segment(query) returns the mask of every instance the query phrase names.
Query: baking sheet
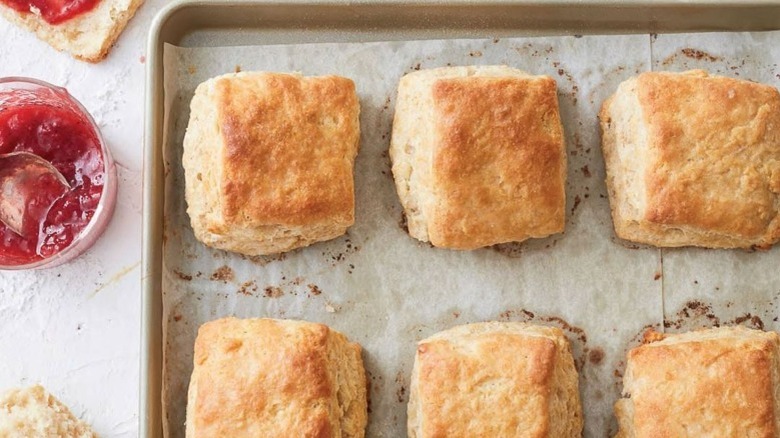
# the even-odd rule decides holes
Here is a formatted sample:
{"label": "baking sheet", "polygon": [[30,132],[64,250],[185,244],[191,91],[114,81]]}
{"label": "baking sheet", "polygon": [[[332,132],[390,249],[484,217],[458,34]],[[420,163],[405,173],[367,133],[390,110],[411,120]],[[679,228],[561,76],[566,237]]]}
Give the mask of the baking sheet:
{"label": "baking sheet", "polygon": [[[681,330],[700,324],[735,322],[777,328],[775,299],[780,283],[772,268],[780,265],[780,250],[749,254],[742,251],[662,250],[619,242],[612,232],[596,118],[600,104],[620,82],[637,73],[653,69],[679,70],[696,67],[779,85],[776,43],[780,33],[733,34],[599,36],[322,44],[239,47],[165,48],[165,211],[163,260],[164,343],[163,400],[166,436],[184,437],[186,395],[197,326],[222,316],[296,318],[326,323],[361,344],[371,382],[368,437],[404,437],[409,378],[417,341],[453,325],[486,320],[527,320],[563,327],[572,342],[581,377],[580,384],[588,437],[601,437],[616,431],[610,408],[618,396],[624,354],[647,326]],[[568,153],[567,213],[566,232],[550,238],[468,252],[435,249],[411,239],[404,231],[400,205],[395,193],[387,155],[397,80],[404,74],[420,68],[471,64],[504,64],[557,78]],[[237,70],[299,71],[307,75],[340,74],[355,80],[361,103],[361,150],[356,161],[356,224],[341,238],[278,256],[250,258],[204,247],[194,239],[185,210],[181,146],[189,114],[188,105],[197,84],[213,76]]]}

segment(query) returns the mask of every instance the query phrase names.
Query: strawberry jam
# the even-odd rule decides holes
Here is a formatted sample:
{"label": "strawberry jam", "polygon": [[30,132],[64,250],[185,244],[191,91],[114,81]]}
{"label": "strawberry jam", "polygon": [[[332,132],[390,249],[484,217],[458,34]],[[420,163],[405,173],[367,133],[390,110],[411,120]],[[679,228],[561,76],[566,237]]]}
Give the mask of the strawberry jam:
{"label": "strawberry jam", "polygon": [[[26,265],[52,256],[70,247],[90,223],[98,210],[104,187],[106,168],[101,139],[91,120],[63,89],[49,88],[0,90],[0,155],[7,157],[1,162],[5,168],[0,170],[0,177],[11,174],[22,164],[14,164],[17,156],[32,154],[43,159],[48,173],[27,170],[25,177],[16,179],[13,191],[4,186],[0,196],[0,202],[11,198],[23,201],[15,203],[19,226],[14,226],[7,220],[0,222],[0,266]],[[57,180],[48,164],[58,171],[65,181]]]}
{"label": "strawberry jam", "polygon": [[22,13],[33,13],[34,10],[40,13],[41,17],[48,23],[54,25],[62,23],[89,11],[95,8],[99,0],[0,0],[10,7]]}

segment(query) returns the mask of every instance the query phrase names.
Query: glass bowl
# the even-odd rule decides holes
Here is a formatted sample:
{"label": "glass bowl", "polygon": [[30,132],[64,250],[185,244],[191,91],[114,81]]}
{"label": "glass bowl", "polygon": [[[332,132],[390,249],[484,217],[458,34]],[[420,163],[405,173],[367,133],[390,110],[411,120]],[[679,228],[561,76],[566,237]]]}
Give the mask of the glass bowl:
{"label": "glass bowl", "polygon": [[51,268],[73,260],[92,246],[108,225],[116,203],[117,182],[116,167],[111,153],[104,141],[98,127],[87,110],[63,88],[39,80],[19,77],[0,78],[0,114],[9,108],[15,108],[28,105],[43,105],[66,110],[82,118],[94,131],[102,153],[103,163],[103,185],[99,201],[92,217],[84,228],[76,235],[68,246],[49,256],[28,263],[11,265],[0,262],[0,270],[22,270]]}

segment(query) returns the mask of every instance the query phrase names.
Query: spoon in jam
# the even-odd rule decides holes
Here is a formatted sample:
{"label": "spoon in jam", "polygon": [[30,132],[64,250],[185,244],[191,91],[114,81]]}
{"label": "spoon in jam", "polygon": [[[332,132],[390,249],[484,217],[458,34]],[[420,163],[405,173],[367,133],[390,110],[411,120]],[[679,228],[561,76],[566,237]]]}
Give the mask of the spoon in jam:
{"label": "spoon in jam", "polygon": [[50,208],[54,202],[70,190],[71,186],[65,178],[51,163],[35,154],[24,152],[15,152],[6,154],[0,154],[0,221],[11,230],[22,236],[39,232],[41,223],[45,220]]}

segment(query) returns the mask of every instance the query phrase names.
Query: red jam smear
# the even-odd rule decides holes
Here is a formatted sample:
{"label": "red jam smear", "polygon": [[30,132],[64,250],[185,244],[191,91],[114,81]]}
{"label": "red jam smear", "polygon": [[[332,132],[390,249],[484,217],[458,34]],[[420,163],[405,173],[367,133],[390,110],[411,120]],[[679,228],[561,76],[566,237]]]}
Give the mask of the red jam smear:
{"label": "red jam smear", "polygon": [[[105,173],[104,159],[98,134],[83,113],[63,97],[58,97],[59,101],[50,97],[41,99],[27,95],[19,99],[0,97],[0,153],[27,152],[35,154],[48,161],[65,177],[71,188],[51,203],[51,198],[60,194],[62,189],[43,177],[36,188],[40,203],[52,204],[43,221],[24,221],[36,223],[34,227],[26,227],[22,236],[0,223],[0,264],[9,266],[27,264],[50,257],[69,247],[87,226],[95,213],[102,195]],[[48,89],[46,93],[56,94]]]}
{"label": "red jam smear", "polygon": [[90,11],[95,8],[100,0],[0,0],[10,7],[22,13],[30,13],[33,8],[37,9],[40,13],[41,17],[48,23],[54,25],[62,23]]}

